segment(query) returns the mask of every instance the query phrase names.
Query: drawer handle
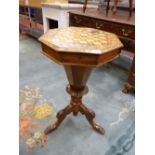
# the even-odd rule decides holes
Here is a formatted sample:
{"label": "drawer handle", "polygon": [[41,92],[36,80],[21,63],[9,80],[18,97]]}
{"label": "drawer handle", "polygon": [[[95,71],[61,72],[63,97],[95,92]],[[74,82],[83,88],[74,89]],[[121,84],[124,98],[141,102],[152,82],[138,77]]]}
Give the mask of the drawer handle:
{"label": "drawer handle", "polygon": [[130,32],[131,33],[133,32],[131,31],[126,32],[125,29],[122,29],[122,32],[124,36],[129,36]]}
{"label": "drawer handle", "polygon": [[78,22],[78,25],[81,21],[82,20],[77,18],[79,17],[75,16],[74,18],[77,24]]}
{"label": "drawer handle", "polygon": [[104,26],[103,25],[103,24],[96,23],[96,28],[99,29]]}

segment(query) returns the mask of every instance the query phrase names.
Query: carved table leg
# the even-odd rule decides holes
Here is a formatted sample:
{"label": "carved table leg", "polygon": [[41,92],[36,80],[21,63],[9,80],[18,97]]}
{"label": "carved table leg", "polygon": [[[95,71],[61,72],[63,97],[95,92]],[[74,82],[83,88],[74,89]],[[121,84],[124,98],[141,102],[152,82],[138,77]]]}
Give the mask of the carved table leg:
{"label": "carved table leg", "polygon": [[59,111],[56,116],[57,118],[57,120],[54,124],[47,127],[44,132],[45,134],[49,134],[50,133],[59,127],[59,126],[63,121],[68,114],[72,112],[72,107],[73,106],[69,105],[67,107],[62,110]]}
{"label": "carved table leg", "polygon": [[100,126],[96,124],[93,120],[95,117],[95,112],[91,110],[90,110],[83,104],[81,104],[80,107],[80,112],[85,115],[88,121],[93,128],[98,132],[102,134],[106,133],[105,132],[105,130]]}

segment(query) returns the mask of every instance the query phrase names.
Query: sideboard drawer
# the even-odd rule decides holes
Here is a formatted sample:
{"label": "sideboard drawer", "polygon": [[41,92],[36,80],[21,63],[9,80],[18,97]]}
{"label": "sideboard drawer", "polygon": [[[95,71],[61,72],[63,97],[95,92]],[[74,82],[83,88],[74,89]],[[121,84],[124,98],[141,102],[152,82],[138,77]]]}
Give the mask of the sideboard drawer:
{"label": "sideboard drawer", "polygon": [[70,14],[70,25],[75,26],[81,26],[94,28],[107,31],[117,34],[119,36],[125,37],[131,39],[135,39],[135,31],[134,27],[130,26],[131,25],[122,24],[118,24],[114,22],[110,22],[103,20],[102,20],[95,18],[90,18],[85,16],[81,16],[72,14]]}
{"label": "sideboard drawer", "polygon": [[88,27],[95,28],[95,24],[93,20],[86,17],[74,15],[70,15],[70,21],[69,19],[70,23],[69,25],[73,26],[77,26],[80,27],[78,26],[83,27],[81,26]]}
{"label": "sideboard drawer", "polygon": [[119,36],[126,37],[130,39],[135,39],[135,32],[134,27],[128,26],[129,25],[118,24],[101,20],[96,20],[95,23],[95,28],[108,31],[116,34]]}

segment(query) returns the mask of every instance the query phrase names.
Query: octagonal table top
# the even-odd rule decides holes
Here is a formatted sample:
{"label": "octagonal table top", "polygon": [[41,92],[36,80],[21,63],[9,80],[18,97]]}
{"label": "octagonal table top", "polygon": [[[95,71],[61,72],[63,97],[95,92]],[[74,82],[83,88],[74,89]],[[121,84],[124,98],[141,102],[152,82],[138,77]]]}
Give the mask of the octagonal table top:
{"label": "octagonal table top", "polygon": [[97,54],[102,54],[118,49],[123,47],[123,45],[116,35],[112,33],[91,28],[73,27],[67,27],[65,28],[53,29],[49,30],[43,35],[39,38],[39,41],[58,52],[78,53]]}

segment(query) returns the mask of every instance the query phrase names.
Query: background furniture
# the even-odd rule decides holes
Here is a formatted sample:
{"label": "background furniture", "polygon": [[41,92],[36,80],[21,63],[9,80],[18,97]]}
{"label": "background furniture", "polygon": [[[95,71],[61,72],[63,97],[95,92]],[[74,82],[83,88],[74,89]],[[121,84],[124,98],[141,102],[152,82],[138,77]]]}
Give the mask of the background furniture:
{"label": "background furniture", "polygon": [[32,2],[28,4],[22,3],[20,3],[19,8],[19,28],[21,33],[23,32],[32,36],[36,38],[37,38],[43,34],[43,26],[42,11],[40,3],[41,3],[40,1],[36,2],[38,1],[32,1]]}
{"label": "background furniture", "polygon": [[[113,15],[109,13],[108,17],[104,14],[97,11],[90,11],[88,9],[86,13],[79,12],[81,11],[70,11],[69,14],[69,24],[70,26],[85,27],[95,28],[98,29],[111,32],[117,34],[119,38],[123,44],[124,45],[123,50],[133,53],[135,52],[135,30],[134,17],[133,15],[129,21],[127,18],[128,16],[126,11],[119,11],[117,12],[117,16],[113,16]],[[134,77],[133,69],[129,69],[132,70],[129,72],[128,79],[133,79],[127,81],[128,86],[130,85],[131,86],[127,88],[125,83],[125,91],[123,92],[128,92],[130,88],[134,88],[134,83],[130,81],[134,81]]]}
{"label": "background furniture", "polygon": [[[128,0],[129,4],[129,18],[131,18],[133,9],[132,10],[133,0]],[[120,0],[114,0],[114,6],[112,8],[113,14],[115,14],[117,9],[117,6]],[[109,10],[110,6],[110,1],[112,0],[107,0],[106,14],[108,15]],[[85,1],[86,1],[87,0],[85,0]]]}
{"label": "background furniture", "polygon": [[[81,9],[83,8],[83,4],[78,4],[62,3],[47,3],[45,2],[41,4],[41,0],[29,0],[29,2],[27,5],[24,1],[20,1],[19,12],[19,19],[20,27],[19,25],[20,31],[21,32],[25,32],[25,33],[37,38],[47,31],[48,29],[65,27],[69,26],[69,16],[68,11],[74,10]],[[90,9],[97,9],[97,5],[88,5],[87,7]]]}
{"label": "background furniture", "polygon": [[100,66],[118,57],[121,50],[119,49],[124,46],[119,40],[116,35],[106,32],[101,31],[94,29],[87,28],[67,27],[68,28],[56,29],[50,30],[42,36],[39,39],[42,44],[42,49],[44,54],[57,63],[62,64],[65,69],[69,83],[66,89],[68,93],[69,93],[71,97],[70,104],[65,108],[57,113],[57,120],[54,124],[49,126],[45,131],[45,135],[55,130],[62,123],[66,116],[72,112],[75,117],[79,112],[85,115],[88,121],[92,127],[99,133],[104,134],[105,130],[94,122],[95,114],[93,111],[88,109],[82,102],[82,96],[88,92],[88,88],[86,85],[92,69],[95,67]]}
{"label": "background furniture", "polygon": [[[83,6],[83,4],[79,4],[63,3],[42,3],[43,19],[44,33],[47,32],[48,29],[57,28],[68,27],[69,25],[69,16],[68,12],[70,11],[77,10],[82,10]],[[93,5],[88,5],[88,8],[91,9],[97,9],[97,6]]]}
{"label": "background furniture", "polygon": [[130,67],[128,78],[125,84],[123,89],[121,90],[125,93],[128,93],[130,89],[135,88],[135,56],[132,62],[131,69]]}

